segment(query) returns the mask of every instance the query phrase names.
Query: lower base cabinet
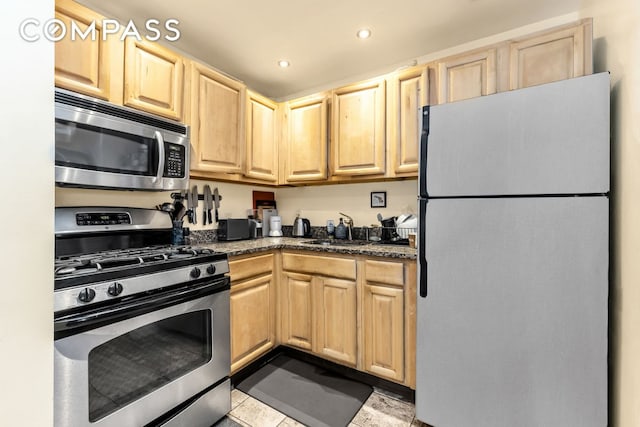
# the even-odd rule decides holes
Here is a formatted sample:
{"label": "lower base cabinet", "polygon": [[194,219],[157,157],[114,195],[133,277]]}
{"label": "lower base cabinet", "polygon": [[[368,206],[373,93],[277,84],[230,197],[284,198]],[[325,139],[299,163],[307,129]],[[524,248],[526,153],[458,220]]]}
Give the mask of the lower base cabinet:
{"label": "lower base cabinet", "polygon": [[276,302],[274,276],[273,274],[274,254],[268,254],[240,259],[231,258],[230,263],[231,289],[230,293],[231,357],[231,373],[235,372],[271,349],[275,346],[275,314]]}
{"label": "lower base cabinet", "polygon": [[320,254],[286,250],[230,258],[231,297],[231,373],[236,372],[279,344],[295,347],[332,361],[415,389],[415,320],[416,264],[414,260],[390,260],[386,258],[355,255]]}
{"label": "lower base cabinet", "polygon": [[308,351],[322,357],[410,387],[415,387],[415,320],[416,262],[411,260],[388,260],[384,258],[363,256],[313,255],[297,252],[284,251],[282,255],[282,269],[280,289],[280,319],[282,343]]}
{"label": "lower base cabinet", "polygon": [[284,252],[282,256],[281,315],[282,340],[286,344],[310,351],[322,357],[354,367],[357,367],[357,318],[356,263],[354,257],[321,256],[298,253]]}
{"label": "lower base cabinet", "polygon": [[309,275],[290,272],[283,272],[281,278],[281,333],[283,343],[307,350],[312,350],[312,326],[314,321],[312,307],[312,286],[313,277]]}
{"label": "lower base cabinet", "polygon": [[405,263],[376,260],[365,260],[364,266],[363,328],[364,334],[364,369],[373,374],[393,380],[401,382],[405,380],[405,363],[409,362],[405,358],[405,286],[408,274]]}
{"label": "lower base cabinet", "polygon": [[316,288],[317,292],[315,301],[316,305],[316,343],[314,352],[320,355],[356,367],[357,357],[357,343],[356,339],[357,331],[356,324],[357,314],[356,281],[324,277],[318,278]]}

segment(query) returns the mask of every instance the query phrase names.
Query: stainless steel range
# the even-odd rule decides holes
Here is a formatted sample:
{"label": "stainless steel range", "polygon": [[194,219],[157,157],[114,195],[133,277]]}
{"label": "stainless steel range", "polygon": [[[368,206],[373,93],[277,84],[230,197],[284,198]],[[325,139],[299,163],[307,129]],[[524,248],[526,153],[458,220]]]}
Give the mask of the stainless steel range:
{"label": "stainless steel range", "polygon": [[56,208],[56,245],[54,311],[55,346],[54,364],[55,426],[210,426],[230,410],[229,285],[227,256],[208,249],[188,246],[171,246],[171,220],[166,212],[144,209],[95,207],[91,208]]}

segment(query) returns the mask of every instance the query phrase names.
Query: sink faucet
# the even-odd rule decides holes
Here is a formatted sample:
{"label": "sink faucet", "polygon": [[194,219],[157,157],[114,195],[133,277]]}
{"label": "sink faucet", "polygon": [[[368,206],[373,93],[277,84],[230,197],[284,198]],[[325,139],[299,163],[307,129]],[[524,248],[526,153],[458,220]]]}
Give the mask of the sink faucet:
{"label": "sink faucet", "polygon": [[341,212],[339,212],[339,214],[347,218],[344,222],[347,227],[348,231],[348,240],[353,240],[352,234],[353,220],[351,217]]}

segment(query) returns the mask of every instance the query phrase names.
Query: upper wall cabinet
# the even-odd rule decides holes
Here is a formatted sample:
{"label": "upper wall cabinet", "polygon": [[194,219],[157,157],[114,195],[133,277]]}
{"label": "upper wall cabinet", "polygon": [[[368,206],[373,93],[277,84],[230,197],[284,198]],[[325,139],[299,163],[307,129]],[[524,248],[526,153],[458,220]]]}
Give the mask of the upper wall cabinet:
{"label": "upper wall cabinet", "polygon": [[247,100],[246,137],[246,167],[245,176],[252,178],[276,183],[278,178],[278,144],[279,140],[278,125],[278,105],[274,102],[249,90]]}
{"label": "upper wall cabinet", "polygon": [[452,102],[495,93],[497,86],[497,52],[496,48],[492,48],[450,57],[438,62],[439,86],[439,103]]}
{"label": "upper wall cabinet", "polygon": [[387,112],[387,146],[388,162],[387,175],[391,177],[396,176],[416,176],[418,171],[420,128],[420,113],[421,107],[435,102],[436,96],[430,92],[435,85],[430,84],[434,79],[434,69],[426,66],[419,66],[414,68],[395,73],[388,79]]}
{"label": "upper wall cabinet", "polygon": [[287,131],[283,138],[283,145],[281,151],[281,163],[284,167],[284,175],[282,181],[286,183],[293,183],[325,180],[327,176],[327,99],[324,95],[319,97],[309,98],[288,102],[286,106],[285,117]]}
{"label": "upper wall cabinet", "polygon": [[82,32],[86,32],[90,25],[95,22],[95,36],[90,35],[84,40],[78,36],[73,41],[68,30],[66,37],[55,43],[55,82],[56,86],[91,96],[118,103],[122,102],[121,83],[121,79],[123,63],[122,45],[118,35],[111,35],[104,41],[101,22],[103,17],[87,8],[69,0],[56,0],[55,17],[63,22],[66,28],[71,28],[71,21],[75,21]]}
{"label": "upper wall cabinet", "polygon": [[178,120],[182,120],[182,109],[184,85],[184,65],[183,60],[180,56],[158,44],[149,42],[145,40],[139,41],[131,37],[126,40],[125,53],[124,86],[124,104],[132,107],[169,118]]}
{"label": "upper wall cabinet", "polygon": [[244,125],[246,98],[246,89],[243,84],[220,74],[200,64],[193,62],[190,67],[190,86],[191,90],[190,109],[188,123],[191,127],[192,159],[192,170],[217,173],[241,173],[243,169],[244,146],[245,142]]}
{"label": "upper wall cabinet", "polygon": [[577,26],[572,26],[516,40],[510,44],[510,56],[509,89],[515,89],[586,75],[592,73],[592,19],[587,19]]}
{"label": "upper wall cabinet", "polygon": [[332,116],[331,173],[338,176],[371,175],[384,174],[385,170],[385,82],[382,78],[337,89],[332,92]]}

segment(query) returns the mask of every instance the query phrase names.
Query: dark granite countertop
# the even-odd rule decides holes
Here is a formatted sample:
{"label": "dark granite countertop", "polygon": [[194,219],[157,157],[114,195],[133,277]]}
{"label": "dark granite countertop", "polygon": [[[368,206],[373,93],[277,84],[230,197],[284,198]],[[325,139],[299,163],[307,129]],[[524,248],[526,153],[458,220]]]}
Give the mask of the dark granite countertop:
{"label": "dark granite countertop", "polygon": [[389,245],[374,243],[373,242],[361,245],[342,245],[338,244],[326,245],[322,245],[307,243],[313,240],[309,238],[275,237],[269,237],[253,240],[248,240],[229,242],[220,242],[202,243],[198,245],[207,247],[219,252],[227,253],[230,256],[260,252],[275,249],[282,249],[303,250],[315,252],[335,253],[342,254],[374,256],[405,259],[416,259],[416,249],[405,246]]}

